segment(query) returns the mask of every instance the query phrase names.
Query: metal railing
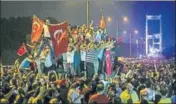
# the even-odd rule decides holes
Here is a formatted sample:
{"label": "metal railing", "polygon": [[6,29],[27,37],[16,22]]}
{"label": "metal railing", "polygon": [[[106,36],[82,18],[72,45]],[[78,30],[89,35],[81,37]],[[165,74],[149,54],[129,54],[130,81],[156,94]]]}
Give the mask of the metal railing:
{"label": "metal railing", "polygon": [[13,65],[2,65],[2,68],[5,69],[9,69],[13,67]]}

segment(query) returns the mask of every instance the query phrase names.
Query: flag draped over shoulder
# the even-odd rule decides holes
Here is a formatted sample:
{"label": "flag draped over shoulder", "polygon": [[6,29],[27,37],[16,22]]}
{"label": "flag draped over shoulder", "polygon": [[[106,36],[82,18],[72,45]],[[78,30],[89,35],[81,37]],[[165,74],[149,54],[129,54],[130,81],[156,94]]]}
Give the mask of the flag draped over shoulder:
{"label": "flag draped over shoulder", "polygon": [[108,76],[112,75],[111,74],[111,63],[110,54],[110,50],[109,50],[107,51],[106,52],[106,71]]}
{"label": "flag draped over shoulder", "polygon": [[39,39],[41,35],[43,30],[43,26],[44,22],[36,16],[34,14],[33,19],[32,27],[31,40],[32,44],[33,42],[37,42]]}
{"label": "flag draped over shoulder", "polygon": [[48,25],[49,30],[51,37],[55,53],[55,55],[56,57],[60,55],[61,53],[65,53],[67,50],[68,43],[68,39],[67,32],[68,24],[67,22],[63,22],[59,24],[56,24]]}
{"label": "flag draped over shoulder", "polygon": [[99,26],[101,29],[105,29],[106,27],[106,25],[105,20],[103,15],[102,13],[102,17],[101,17]]}
{"label": "flag draped over shoulder", "polygon": [[25,44],[23,43],[19,49],[18,48],[17,54],[20,56],[24,55],[27,51]]}
{"label": "flag draped over shoulder", "polygon": [[123,38],[122,34],[121,36],[117,38],[116,42],[118,43],[116,44],[120,44],[122,42]]}

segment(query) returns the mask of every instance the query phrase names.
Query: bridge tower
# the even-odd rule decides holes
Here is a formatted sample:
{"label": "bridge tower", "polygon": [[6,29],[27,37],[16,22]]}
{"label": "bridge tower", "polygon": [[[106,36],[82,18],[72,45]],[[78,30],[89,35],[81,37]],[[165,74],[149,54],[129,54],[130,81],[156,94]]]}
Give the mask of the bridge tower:
{"label": "bridge tower", "polygon": [[[146,15],[146,24],[145,33],[146,39],[145,37],[146,41],[145,39],[146,43],[145,41],[146,45],[146,47],[144,48],[146,48],[145,52],[146,50],[146,54],[147,56],[157,54],[161,54],[162,52],[162,26],[161,15]],[[149,31],[149,21],[159,21],[159,33],[155,33],[151,34]]]}

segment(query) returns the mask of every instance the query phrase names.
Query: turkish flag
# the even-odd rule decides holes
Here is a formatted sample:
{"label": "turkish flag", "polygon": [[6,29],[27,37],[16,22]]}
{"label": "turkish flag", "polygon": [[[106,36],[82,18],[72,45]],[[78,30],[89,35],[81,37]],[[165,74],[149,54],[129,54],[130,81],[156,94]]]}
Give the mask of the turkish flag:
{"label": "turkish flag", "polygon": [[106,25],[105,20],[103,15],[102,13],[102,17],[101,17],[99,26],[101,29],[105,29],[106,27]]}
{"label": "turkish flag", "polygon": [[44,22],[36,16],[33,16],[32,30],[31,37],[31,42],[33,43],[34,42],[38,42],[39,39],[41,35],[43,30],[43,26]]}
{"label": "turkish flag", "polygon": [[63,22],[59,24],[53,24],[48,26],[49,28],[49,30],[52,41],[55,53],[55,55],[56,57],[63,53],[67,52],[68,43],[69,41],[68,42],[68,37],[67,32],[68,24],[67,22]]}
{"label": "turkish flag", "polygon": [[20,56],[24,55],[27,51],[25,44],[23,43],[19,49],[18,48],[17,54]]}
{"label": "turkish flag", "polygon": [[118,36],[117,43],[118,44],[120,44],[121,43],[123,39],[121,35],[119,38]]}

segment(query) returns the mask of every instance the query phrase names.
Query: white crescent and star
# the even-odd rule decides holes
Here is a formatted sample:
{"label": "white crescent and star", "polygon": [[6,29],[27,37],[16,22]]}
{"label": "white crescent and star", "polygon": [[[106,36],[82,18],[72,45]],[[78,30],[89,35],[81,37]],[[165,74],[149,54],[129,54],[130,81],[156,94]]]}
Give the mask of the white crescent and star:
{"label": "white crescent and star", "polygon": [[57,30],[55,31],[53,37],[54,35],[55,40],[57,40],[57,35],[61,33],[63,33],[62,29]]}

